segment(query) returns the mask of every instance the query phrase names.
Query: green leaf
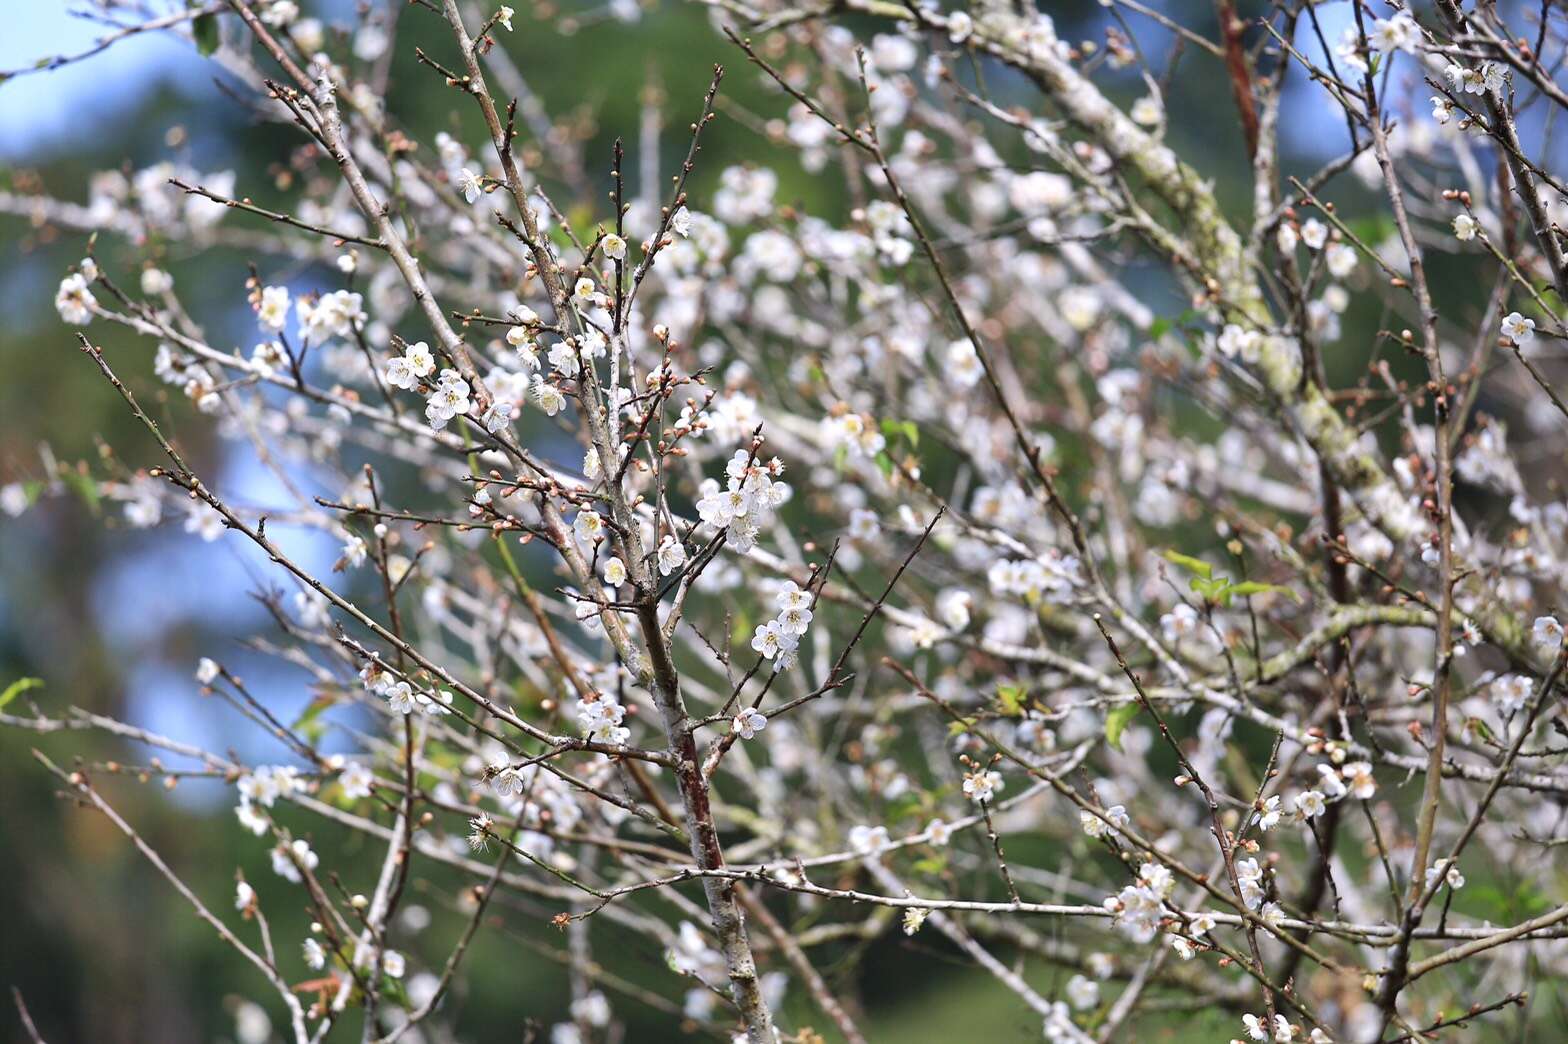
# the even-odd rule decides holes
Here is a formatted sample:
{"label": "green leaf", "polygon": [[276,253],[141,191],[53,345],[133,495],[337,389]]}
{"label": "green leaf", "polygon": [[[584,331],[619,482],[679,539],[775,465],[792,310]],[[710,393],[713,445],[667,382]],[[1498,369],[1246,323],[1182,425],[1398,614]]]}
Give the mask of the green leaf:
{"label": "green leaf", "polygon": [[909,792],[884,806],[884,811],[888,821],[893,822],[912,816],[920,811],[922,797],[918,793]]}
{"label": "green leaf", "polygon": [[1471,731],[1484,741],[1495,742],[1494,734],[1487,723],[1479,717],[1467,717],[1464,726],[1467,731]]}
{"label": "green leaf", "polygon": [[957,720],[949,723],[948,728],[949,735],[955,737],[963,734],[967,732],[975,720],[971,718]]}
{"label": "green leaf", "polygon": [[1151,322],[1148,332],[1150,339],[1157,340],[1174,329],[1179,329],[1201,318],[1202,314],[1196,309],[1188,308],[1174,318],[1164,317],[1157,317]]}
{"label": "green leaf", "polygon": [[100,499],[95,481],[88,475],[64,467],[61,471],[61,478],[84,502],[92,514],[98,515],[100,511]]}
{"label": "green leaf", "polygon": [[1227,601],[1226,593],[1229,586],[1229,580],[1223,577],[1212,579],[1194,577],[1189,582],[1189,588],[1209,602],[1216,602]]}
{"label": "green leaf", "polygon": [[1230,585],[1226,593],[1233,596],[1248,596],[1265,593],[1278,593],[1288,595],[1299,603],[1301,599],[1298,593],[1287,587],[1254,581],[1245,581],[1240,583]]}
{"label": "green leaf", "polygon": [[202,56],[208,56],[216,52],[220,43],[219,25],[215,13],[209,12],[198,16],[193,21],[193,33],[198,51]]}
{"label": "green leaf", "polygon": [[875,462],[885,477],[890,477],[895,467],[894,463],[890,456],[885,452],[879,452],[875,458]]}
{"label": "green leaf", "polygon": [[0,710],[2,710],[22,694],[33,689],[41,688],[45,685],[42,679],[34,677],[24,677],[11,682],[0,695]]}
{"label": "green leaf", "polygon": [[1119,753],[1122,749],[1121,740],[1126,728],[1141,710],[1141,705],[1135,701],[1119,705],[1108,712],[1105,725],[1105,736],[1109,745]]}
{"label": "green leaf", "polygon": [[1347,222],[1347,226],[1360,239],[1370,247],[1375,247],[1396,234],[1397,229],[1392,218],[1382,213]]}
{"label": "green leaf", "polygon": [[1023,714],[1027,698],[1027,690],[1024,686],[1012,685],[1000,685],[997,690],[997,694],[1003,713],[1011,717],[1018,717]]}
{"label": "green leaf", "polygon": [[1163,556],[1169,561],[1199,575],[1206,579],[1211,578],[1213,574],[1213,567],[1203,560],[1169,549],[1163,552]]}
{"label": "green leaf", "polygon": [[881,423],[881,429],[884,436],[890,440],[901,435],[914,447],[918,447],[919,439],[919,433],[918,426],[912,421],[899,421],[885,418]]}
{"label": "green leaf", "polygon": [[338,702],[338,696],[331,692],[322,692],[313,698],[291,725],[291,730],[301,734],[305,739],[313,741],[318,740],[325,731],[325,724],[318,720],[324,711]]}

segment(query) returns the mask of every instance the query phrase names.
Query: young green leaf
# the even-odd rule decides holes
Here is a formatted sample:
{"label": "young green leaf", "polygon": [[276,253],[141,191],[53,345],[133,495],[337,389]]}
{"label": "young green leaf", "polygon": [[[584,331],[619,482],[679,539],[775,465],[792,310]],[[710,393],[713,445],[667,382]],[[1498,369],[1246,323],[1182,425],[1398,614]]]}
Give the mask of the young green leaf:
{"label": "young green leaf", "polygon": [[998,686],[997,693],[1003,714],[1012,717],[1017,717],[1023,714],[1027,698],[1027,690],[1024,686],[1012,685]]}
{"label": "young green leaf", "polygon": [[218,20],[215,14],[211,12],[207,12],[196,17],[192,24],[193,33],[199,54],[208,56],[216,52],[220,44],[220,36]]}
{"label": "young green leaf", "polygon": [[1211,578],[1213,574],[1213,567],[1203,560],[1169,549],[1163,552],[1163,556],[1169,561],[1197,574],[1205,579]]}
{"label": "young green leaf", "polygon": [[1105,725],[1105,736],[1108,743],[1116,751],[1122,751],[1122,737],[1128,725],[1141,709],[1141,705],[1136,702],[1129,702],[1117,706],[1108,712]]}
{"label": "young green leaf", "polygon": [[24,677],[11,682],[0,695],[0,710],[2,710],[23,693],[44,686],[43,680],[35,677]]}
{"label": "young green leaf", "polygon": [[1230,585],[1226,593],[1232,596],[1248,596],[1265,593],[1278,593],[1287,595],[1299,603],[1301,599],[1298,593],[1287,587],[1254,581],[1245,581],[1240,583]]}
{"label": "young green leaf", "polygon": [[1213,579],[1194,577],[1189,582],[1190,589],[1201,596],[1207,602],[1228,603],[1227,593],[1229,586],[1229,579],[1222,577]]}

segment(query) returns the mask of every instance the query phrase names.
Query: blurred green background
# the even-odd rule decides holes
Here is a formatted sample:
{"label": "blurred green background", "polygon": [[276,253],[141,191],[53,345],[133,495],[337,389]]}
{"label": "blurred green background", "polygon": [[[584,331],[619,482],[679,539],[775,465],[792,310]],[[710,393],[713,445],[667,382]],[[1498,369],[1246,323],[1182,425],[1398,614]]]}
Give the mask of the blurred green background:
{"label": "blurred green background", "polygon": [[[237,644],[270,624],[249,590],[278,580],[232,538],[203,545],[169,522],[155,531],[129,531],[116,512],[68,495],[48,497],[20,519],[0,518],[0,682],[37,675],[46,687],[29,695],[51,714],[74,704],[221,750],[281,759],[218,702],[202,699],[190,674],[199,655],[221,655],[283,714],[310,698],[303,675],[282,672]],[[232,1038],[238,997],[266,999],[256,976],[216,939],[108,823],[67,803],[27,752],[36,745],[64,765],[75,755],[140,763],[147,754],[91,733],[47,736],[0,730],[0,985],[18,987],[49,1041],[206,1041]],[[548,109],[583,137],[589,184],[552,184],[559,200],[603,206],[610,142],[621,134],[635,151],[644,89],[664,91],[663,169],[673,169],[716,60],[729,67],[720,119],[708,134],[692,194],[699,207],[722,167],[745,158],[780,167],[780,197],[831,218],[842,217],[841,178],[806,176],[785,152],[759,138],[752,117],[777,118],[787,108],[693,5],[662,3],[625,22],[600,9],[578,11],[580,30],[567,36],[538,32],[537,11],[519,11],[518,31],[500,38]],[[289,129],[255,121],[228,77],[171,37],[138,37],[81,64],[0,84],[0,190],[85,201],[89,174],[105,168],[137,169],[164,158],[241,172],[239,193],[266,198],[262,175],[299,141]],[[0,214],[0,419],[0,483],[45,479],[40,447],[66,466],[95,459],[102,439],[132,468],[155,464],[154,449],[57,320],[51,298],[62,273],[84,253],[85,237]],[[871,947],[822,952],[825,973],[859,983],[873,1039],[918,1042],[1039,1039],[1040,1020],[926,933],[912,941],[895,932]],[[212,783],[186,783],[174,794],[124,778],[105,782],[105,793],[215,910],[228,911],[236,862],[260,891],[280,946],[293,952],[307,921],[296,895],[267,869],[265,847],[237,827],[226,790]],[[511,1040],[565,1017],[565,972],[515,938],[486,933],[469,958],[467,988],[456,997],[464,1040]],[[1228,203],[1244,211],[1250,189],[1224,80],[1218,75],[1178,75],[1170,85],[1171,136],[1217,180]],[[242,288],[247,255],[157,243],[150,246],[217,345],[249,343]],[[414,8],[404,11],[389,105],[425,143],[438,130],[474,129],[472,119],[452,122],[453,96],[413,59],[412,44],[434,19]],[[100,30],[68,15],[64,0],[6,5],[0,69],[83,48]],[[200,469],[253,502],[266,502],[269,478],[215,437],[182,403],[158,404]],[[1286,124],[1288,166],[1301,171],[1345,148],[1343,123],[1314,103],[1293,99]],[[437,916],[416,945],[426,964],[440,961],[456,925],[442,910],[451,881],[416,874],[416,898]],[[143,395],[155,396],[149,345],[99,323],[91,329]],[[609,961],[619,973],[677,1000],[684,985],[662,970],[662,957],[647,943]],[[1103,38],[1105,12],[1096,2],[1051,4],[1064,39]],[[1232,1018],[1191,1016],[1142,1039],[1221,1040],[1237,1031]],[[631,1041],[669,1039],[671,1020],[629,1000],[616,1005]],[[538,945],[560,945],[544,910],[514,914],[515,930]],[[1158,312],[1174,314],[1184,307],[1161,281],[1132,274]],[[98,256],[124,273],[147,255],[105,238]],[[826,1027],[799,989],[791,991],[786,1024]],[[1343,346],[1363,342],[1381,316],[1348,314]],[[337,548],[301,541],[292,550],[326,569]],[[1154,57],[1169,48],[1165,33],[1144,22],[1138,39]],[[998,76],[991,90],[1037,108],[1030,92]],[[351,4],[305,5],[328,22],[352,19]],[[286,269],[293,286],[329,282],[303,262]],[[1111,80],[1124,102],[1144,93],[1134,76]],[[1066,975],[1032,961],[1028,975],[1046,987]],[[1,1010],[0,1040],[20,1038],[13,1012]],[[1352,378],[1362,357],[1335,357],[1332,369]],[[1188,24],[1213,37],[1207,5]],[[283,271],[285,259],[269,258],[264,273]],[[603,934],[600,957],[615,950]]]}

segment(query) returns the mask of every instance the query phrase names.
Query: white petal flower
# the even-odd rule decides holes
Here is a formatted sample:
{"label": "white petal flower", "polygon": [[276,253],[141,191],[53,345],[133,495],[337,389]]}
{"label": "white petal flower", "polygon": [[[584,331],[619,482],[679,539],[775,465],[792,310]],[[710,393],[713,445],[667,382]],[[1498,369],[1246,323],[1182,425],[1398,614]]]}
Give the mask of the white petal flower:
{"label": "white petal flower", "polygon": [[733,731],[743,739],[750,740],[767,726],[767,717],[754,708],[747,708],[735,717],[732,724]]}

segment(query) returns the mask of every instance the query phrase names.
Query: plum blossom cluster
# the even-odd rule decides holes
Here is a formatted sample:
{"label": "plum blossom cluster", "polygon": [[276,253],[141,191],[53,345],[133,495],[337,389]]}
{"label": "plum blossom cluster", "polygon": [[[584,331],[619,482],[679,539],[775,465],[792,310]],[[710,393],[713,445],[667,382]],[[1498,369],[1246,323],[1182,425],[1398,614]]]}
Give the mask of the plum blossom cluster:
{"label": "plum blossom cluster", "polygon": [[625,708],[609,695],[597,694],[595,699],[579,701],[577,713],[579,724],[586,738],[616,745],[625,744],[630,736],[630,730],[622,725],[625,715]]}
{"label": "plum blossom cluster", "polygon": [[448,368],[441,371],[426,401],[425,415],[431,427],[438,431],[444,429],[453,418],[467,415],[471,408],[471,385],[454,369]]}
{"label": "plum blossom cluster", "polygon": [[1175,885],[1175,880],[1169,868],[1156,863],[1145,863],[1139,869],[1136,882],[1128,885],[1114,896],[1105,900],[1105,907],[1114,913],[1118,925],[1129,937],[1138,942],[1147,943],[1155,937],[1163,920],[1170,914],[1166,902]]}
{"label": "plum blossom cluster", "polygon": [[[329,982],[319,999],[277,990],[293,1044],[311,1044],[356,1015],[366,1039],[449,1037],[471,940],[542,939],[571,979],[549,1036],[558,1044],[703,1033],[724,1040],[875,1039],[853,962],[912,936],[974,965],[1051,1040],[1157,1038],[1178,1008],[1210,1007],[1251,1040],[1300,1042],[1421,1036],[1433,1010],[1500,1020],[1539,975],[1568,975],[1556,887],[1568,766],[1561,744],[1568,530],[1561,393],[1568,210],[1538,110],[1559,108],[1568,23],[1554,6],[1502,32],[1499,14],[1372,8],[1327,44],[1285,10],[1245,12],[1249,45],[1233,55],[1208,21],[1157,30],[1108,12],[1058,23],[1032,7],[848,4],[798,21],[780,4],[724,8],[736,62],[699,97],[649,91],[639,129],[554,117],[522,81],[520,57],[578,14],[439,3],[311,18],[296,0],[250,1],[220,13],[226,61],[300,144],[267,169],[278,199],[257,206],[253,172],[213,176],[167,165],[92,179],[86,205],[0,194],[39,228],[98,235],[57,287],[54,308],[165,456],[57,462],[2,483],[0,509],[23,518],[75,494],[129,527],[255,547],[268,572],[255,593],[275,630],[249,645],[287,665],[289,693],[256,692],[208,659],[196,681],[285,744],[298,765],[244,765],[215,752],[264,867],[293,882],[340,879],[305,939],[255,950],[281,981]],[[159,410],[198,414],[222,452],[272,480],[230,489]],[[435,129],[378,87],[401,60],[453,106]],[[1239,157],[1190,149],[1195,114],[1234,121]],[[1311,103],[1344,143],[1303,148],[1293,107]],[[3,724],[63,733],[92,725],[38,705]],[[256,323],[234,348],[205,333],[243,299]],[[198,272],[184,259],[211,246],[243,253],[244,268]],[[243,880],[233,900],[243,931],[263,930],[262,897]],[[87,801],[115,799],[94,771],[61,777]],[[1230,161],[1254,179],[1241,203],[1225,196]],[[615,2],[601,30],[658,13]],[[664,953],[663,983],[646,986],[645,952]]]}
{"label": "plum blossom cluster", "polygon": [[[783,671],[794,665],[798,657],[800,643],[813,619],[813,598],[810,592],[799,588],[793,581],[784,581],[774,598],[779,611],[775,617],[758,625],[751,639],[751,647],[765,659],[770,660],[774,671]],[[750,729],[761,728],[756,722],[759,714],[747,719]]]}
{"label": "plum blossom cluster", "polygon": [[242,825],[253,834],[259,836],[269,830],[270,824],[264,809],[271,809],[280,797],[286,800],[307,790],[308,782],[293,766],[281,765],[277,766],[260,766],[241,776],[235,784],[239,797],[235,812]]}
{"label": "plum blossom cluster", "polygon": [[[362,330],[368,318],[363,308],[362,294],[341,289],[312,298],[308,296],[298,298],[294,303],[300,337],[305,344],[321,344],[332,338],[348,338]],[[259,309],[258,317],[264,326],[269,325]]]}
{"label": "plum blossom cluster", "polygon": [[[790,499],[791,490],[788,484],[779,480],[785,466],[777,456],[758,463],[754,452],[737,449],[725,466],[725,483],[722,488],[716,479],[704,479],[700,486],[696,509],[701,521],[715,530],[721,530],[729,546],[740,552],[749,551],[755,544],[761,531],[772,521],[775,511]],[[811,616],[808,609],[798,631],[792,631],[795,635],[803,634]]]}
{"label": "plum blossom cluster", "polygon": [[437,688],[426,690],[415,687],[408,678],[399,677],[377,660],[372,659],[359,671],[359,680],[367,692],[383,701],[387,709],[398,715],[420,714],[430,716],[450,715],[454,697],[450,690]]}

